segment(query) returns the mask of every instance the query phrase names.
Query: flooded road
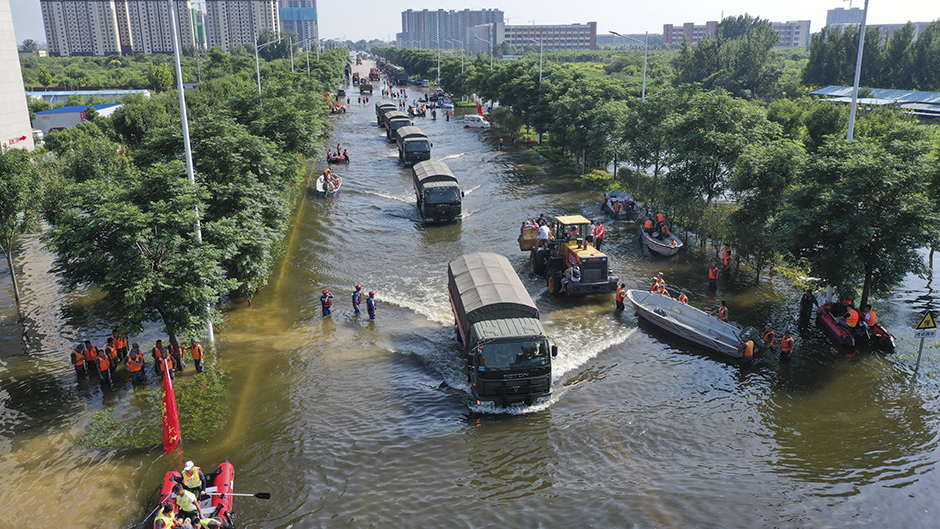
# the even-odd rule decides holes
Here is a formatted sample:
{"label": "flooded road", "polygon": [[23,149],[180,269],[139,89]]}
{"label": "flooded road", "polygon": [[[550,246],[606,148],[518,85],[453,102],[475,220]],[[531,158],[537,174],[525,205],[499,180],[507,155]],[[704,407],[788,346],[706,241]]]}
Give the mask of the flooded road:
{"label": "flooded road", "polygon": [[[107,395],[95,386],[77,384],[66,356],[75,339],[90,335],[97,342],[111,330],[83,313],[94,291],[60,294],[47,270],[51,260],[31,237],[16,256],[23,284],[28,347],[24,355],[8,281],[4,281],[0,414],[0,496],[11,527],[50,527],[67,519],[73,527],[130,527],[150,512],[162,474],[190,458],[206,469],[227,458],[235,464],[237,492],[271,492],[272,499],[236,498],[235,507],[240,528],[391,527],[925,527],[934,526],[938,459],[940,350],[928,348],[916,381],[911,381],[917,348],[910,329],[938,298],[928,282],[913,277],[889,299],[876,301],[879,316],[900,340],[895,355],[848,355],[831,347],[818,327],[796,323],[797,292],[780,279],[739,275],[709,296],[706,275],[709,262],[690,248],[671,260],[657,259],[644,251],[634,225],[608,221],[604,250],[628,287],[648,288],[649,278],[662,270],[671,286],[688,289],[692,305],[711,310],[727,299],[732,319],[744,325],[793,327],[798,351],[789,366],[768,358],[749,368],[738,367],[638,320],[633,310],[616,313],[612,296],[556,300],[528,269],[528,255],[518,251],[516,239],[521,221],[541,213],[599,215],[598,192],[578,185],[531,150],[512,146],[498,152],[496,134],[462,127],[458,120],[415,119],[433,143],[432,157],[449,165],[466,193],[462,223],[424,227],[415,206],[410,174],[375,123],[374,102],[359,105],[351,88],[352,104],[336,121],[332,142],[350,150],[351,164],[333,167],[344,183],[336,198],[305,197],[297,207],[286,254],[253,302],[231,305],[217,333],[219,360],[232,378],[230,414],[222,430],[207,443],[185,442],[181,453],[164,455],[159,445],[150,450],[94,451],[76,445],[94,413],[107,405],[132,415],[136,393],[126,385]],[[497,413],[471,405],[446,292],[446,266],[451,257],[478,250],[508,255],[541,311],[545,328],[559,345],[552,400],[527,410]],[[376,321],[354,315],[349,298],[356,283],[378,294]],[[318,297],[325,287],[336,295],[332,317],[321,317]],[[161,334],[154,329],[135,339],[148,349]],[[318,161],[310,166],[314,177],[326,166]]]}

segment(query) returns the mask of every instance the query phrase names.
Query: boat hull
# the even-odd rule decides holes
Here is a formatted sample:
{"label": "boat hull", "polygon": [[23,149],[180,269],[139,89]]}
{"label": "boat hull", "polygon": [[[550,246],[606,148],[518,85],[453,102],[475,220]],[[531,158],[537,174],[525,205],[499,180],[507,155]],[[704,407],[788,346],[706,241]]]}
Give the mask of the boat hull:
{"label": "boat hull", "polygon": [[638,290],[628,290],[627,297],[639,315],[651,323],[673,334],[712,350],[738,359],[742,355],[738,349],[740,329],[730,324],[722,322],[698,309],[662,295]]}
{"label": "boat hull", "polygon": [[836,320],[836,316],[832,313],[833,304],[825,303],[817,308],[817,321],[835,345],[854,348],[858,345],[868,345],[888,351],[893,351],[896,344],[894,336],[890,333],[879,323],[868,328],[867,338],[863,333],[856,335],[840,325]]}
{"label": "boat hull", "polygon": [[683,245],[682,241],[678,239],[675,235],[671,234],[664,240],[660,241],[654,238],[641,228],[642,237],[647,248],[651,251],[665,257],[670,257],[676,255]]}

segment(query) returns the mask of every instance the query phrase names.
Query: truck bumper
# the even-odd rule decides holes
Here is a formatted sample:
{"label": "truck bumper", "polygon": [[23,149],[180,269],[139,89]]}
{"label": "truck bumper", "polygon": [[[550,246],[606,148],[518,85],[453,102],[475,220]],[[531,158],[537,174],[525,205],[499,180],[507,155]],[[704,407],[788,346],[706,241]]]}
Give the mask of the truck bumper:
{"label": "truck bumper", "polygon": [[569,283],[566,288],[566,292],[570,295],[582,294],[605,293],[611,293],[615,292],[620,281],[619,277],[613,277],[609,278],[605,283]]}

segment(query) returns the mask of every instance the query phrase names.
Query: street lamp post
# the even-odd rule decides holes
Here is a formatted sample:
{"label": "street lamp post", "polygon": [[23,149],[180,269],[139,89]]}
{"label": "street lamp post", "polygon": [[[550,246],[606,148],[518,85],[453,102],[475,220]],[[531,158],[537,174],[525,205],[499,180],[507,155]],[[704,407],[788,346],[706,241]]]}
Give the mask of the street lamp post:
{"label": "street lamp post", "polygon": [[540,44],[540,49],[539,72],[539,86],[541,89],[542,79],[542,71],[543,49],[543,44],[542,40],[537,40],[526,38],[522,38],[525,40],[536,43]]}
{"label": "street lamp post", "polygon": [[476,36],[474,36],[474,39],[479,40],[489,45],[490,46],[491,56],[491,71],[493,67],[493,54],[494,56],[493,48],[493,44],[489,41]]}
{"label": "street lamp post", "polygon": [[458,40],[454,39],[444,39],[449,42],[458,44],[459,49],[460,47],[461,55],[461,72],[463,75],[464,71],[464,51],[462,47],[462,43]]}
{"label": "street lamp post", "polygon": [[860,26],[859,41],[853,87],[853,92],[850,110],[850,114],[847,135],[847,140],[852,142],[854,134],[854,129],[857,105],[862,60],[866,27],[868,0],[865,0],[863,14]]}
{"label": "street lamp post", "polygon": [[[256,67],[256,71],[258,90],[260,96],[261,94],[260,71],[259,53],[258,55],[259,50],[276,43],[291,37],[293,35],[289,35],[276,40],[271,41],[259,46],[257,44],[255,47]],[[293,59],[292,61],[292,70],[293,68]]]}
{"label": "street lamp post", "polygon": [[642,85],[641,100],[645,100],[645,91],[646,86],[647,66],[648,44],[648,32],[646,32],[646,39],[645,43],[635,38],[631,37],[612,31],[610,33],[620,37],[628,39],[640,43],[644,43],[644,57],[643,76]]}

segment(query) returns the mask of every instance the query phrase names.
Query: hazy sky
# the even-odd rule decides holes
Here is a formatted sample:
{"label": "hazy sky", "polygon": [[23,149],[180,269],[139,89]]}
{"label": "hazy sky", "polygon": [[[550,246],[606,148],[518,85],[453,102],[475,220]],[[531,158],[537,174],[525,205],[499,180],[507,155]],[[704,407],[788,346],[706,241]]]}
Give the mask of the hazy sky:
{"label": "hazy sky", "polygon": [[[433,0],[396,2],[372,0],[345,1],[318,0],[320,39],[340,38],[353,40],[378,38],[388,40],[401,30],[401,11],[408,9],[502,9],[508,24],[558,24],[597,22],[599,35],[613,30],[622,33],[661,33],[664,23],[680,24],[686,22],[703,23],[708,20],[718,20],[722,17],[747,13],[772,21],[811,20],[811,31],[816,32],[825,24],[826,10],[838,7],[849,8],[849,3],[836,0],[784,0],[766,1],[744,0],[657,0],[635,1],[613,0],[589,0],[584,3],[567,0],[505,0],[483,5],[474,4],[461,0]],[[940,0],[870,0],[868,22],[874,24],[882,23],[927,22],[940,18]],[[42,43],[46,41],[38,0],[10,0],[17,41],[32,39]],[[863,0],[852,1],[852,7],[864,7]]]}

